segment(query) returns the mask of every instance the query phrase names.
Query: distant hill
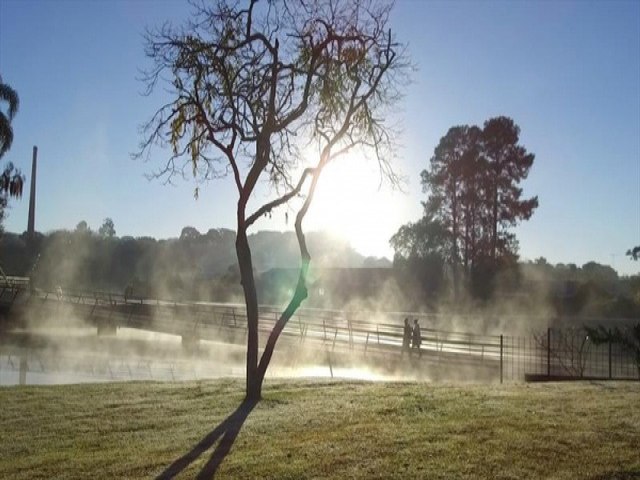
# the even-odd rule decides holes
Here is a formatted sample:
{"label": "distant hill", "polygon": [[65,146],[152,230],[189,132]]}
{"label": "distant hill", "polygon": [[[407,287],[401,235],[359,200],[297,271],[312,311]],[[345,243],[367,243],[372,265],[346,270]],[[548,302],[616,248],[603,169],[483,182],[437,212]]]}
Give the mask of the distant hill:
{"label": "distant hill", "polygon": [[[198,258],[200,271],[205,278],[212,278],[225,273],[231,268],[235,268],[237,262],[235,248],[235,231],[224,229],[211,229],[205,235],[190,227],[185,227],[179,239],[168,240],[174,244],[174,248],[189,256]],[[313,264],[318,268],[339,267],[392,267],[392,262],[385,258],[365,257],[359,253],[345,240],[324,232],[308,232],[306,236],[308,248],[312,257]],[[300,252],[295,232],[260,231],[249,236],[249,243],[251,247],[254,269],[259,273],[275,268],[297,268],[300,263]]]}

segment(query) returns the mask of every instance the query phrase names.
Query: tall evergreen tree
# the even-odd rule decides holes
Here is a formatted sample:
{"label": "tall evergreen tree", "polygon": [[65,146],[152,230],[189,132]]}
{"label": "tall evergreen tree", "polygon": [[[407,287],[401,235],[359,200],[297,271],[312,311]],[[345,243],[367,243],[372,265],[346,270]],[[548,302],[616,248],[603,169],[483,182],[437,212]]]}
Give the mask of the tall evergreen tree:
{"label": "tall evergreen tree", "polygon": [[467,170],[464,166],[464,162],[467,161],[467,141],[469,137],[469,126],[457,126],[449,129],[446,135],[442,137],[430,160],[430,169],[421,171],[423,190],[429,192],[429,197],[425,207],[427,216],[435,216],[445,227],[449,233],[447,241],[448,259],[453,271],[453,280],[454,290],[457,294],[459,286],[459,270],[460,256],[459,251],[461,216],[461,198],[465,183],[464,174]]}
{"label": "tall evergreen tree", "polygon": [[[428,168],[421,173],[423,190],[429,195],[424,205],[426,218],[436,220],[448,234],[441,238],[445,255],[453,274],[454,296],[458,294],[461,270],[468,279],[473,274],[490,275],[504,259],[512,260],[517,254],[517,239],[510,229],[520,221],[529,219],[538,204],[537,196],[523,200],[520,182],[526,179],[535,157],[519,144],[520,128],[509,117],[496,117],[486,121],[482,129],[476,126],[453,126],[436,146]],[[426,244],[432,243],[434,239],[422,238]],[[412,232],[430,234],[429,229]]]}
{"label": "tall evergreen tree", "polygon": [[485,188],[488,194],[487,201],[491,215],[491,258],[495,261],[498,256],[498,249],[504,253],[508,252],[512,238],[506,229],[514,226],[521,220],[528,220],[538,205],[537,196],[527,199],[521,199],[523,191],[518,185],[522,180],[526,179],[534,160],[534,154],[528,153],[526,149],[518,143],[520,130],[511,118],[502,116],[486,120],[482,133],[483,141],[483,155],[486,162],[486,171],[484,176],[486,181]]}

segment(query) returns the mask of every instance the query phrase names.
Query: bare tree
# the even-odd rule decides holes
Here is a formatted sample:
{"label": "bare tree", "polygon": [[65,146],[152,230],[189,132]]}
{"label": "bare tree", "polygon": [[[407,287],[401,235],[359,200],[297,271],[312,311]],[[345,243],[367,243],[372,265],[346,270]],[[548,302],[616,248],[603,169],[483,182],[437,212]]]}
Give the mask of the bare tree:
{"label": "bare tree", "polygon": [[[394,39],[388,26],[391,5],[374,0],[288,0],[261,2],[250,0],[246,6],[220,1],[212,6],[203,3],[193,4],[194,16],[182,29],[167,24],[146,34],[146,53],[154,65],[143,77],[150,94],[159,83],[168,83],[171,100],[160,108],[143,128],[144,137],[137,157],[148,157],[151,146],[171,147],[170,157],[155,174],[170,181],[174,175],[193,175],[197,182],[231,175],[238,191],[236,249],[246,307],[248,327],[246,370],[246,399],[260,399],[263,380],[278,338],[288,321],[307,296],[306,277],[311,259],[301,224],[312,201],[318,181],[325,166],[354,147],[363,147],[377,160],[382,175],[395,183],[399,180],[392,170],[393,129],[385,115],[399,97],[408,69],[403,46]],[[270,333],[259,359],[259,307],[247,230],[262,216],[298,197],[302,198],[295,219],[295,229],[300,248],[301,264],[295,292]],[[248,209],[259,181],[265,181],[274,186],[275,197],[254,211]],[[307,152],[313,147],[317,153],[316,159],[309,163]]]}

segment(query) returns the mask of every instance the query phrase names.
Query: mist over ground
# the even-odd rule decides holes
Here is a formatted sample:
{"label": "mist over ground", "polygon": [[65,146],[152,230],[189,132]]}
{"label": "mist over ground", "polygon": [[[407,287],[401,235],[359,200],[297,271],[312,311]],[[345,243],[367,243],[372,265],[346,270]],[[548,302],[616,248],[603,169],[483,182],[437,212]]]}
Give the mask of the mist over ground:
{"label": "mist over ground", "polygon": [[[403,311],[429,315],[429,325],[436,328],[484,333],[537,329],[560,323],[579,324],[586,318],[640,318],[640,276],[620,277],[611,267],[591,262],[580,267],[572,264],[551,265],[541,258],[533,262],[515,262],[500,270],[488,280],[476,281],[472,278],[457,295],[453,295],[451,272],[443,265],[407,263],[398,257],[393,263],[383,258],[362,257],[344,240],[322,232],[310,232],[307,236],[312,259],[308,280],[309,296],[302,307],[353,312],[351,316],[367,321],[403,322]],[[58,231],[37,235],[34,250],[27,249],[26,235],[7,232],[0,238],[0,262],[7,275],[29,276],[35,288],[46,290],[101,291],[140,297],[174,301],[208,301],[244,304],[235,251],[235,232],[225,229],[211,229],[203,235],[192,227],[184,227],[179,238],[157,240],[149,237],[117,237],[114,232],[93,232],[81,221],[75,231]],[[250,236],[259,302],[264,305],[283,306],[290,298],[298,278],[299,251],[294,232],[261,232]]]}
{"label": "mist over ground", "polygon": [[[27,249],[26,235],[7,233],[0,238],[0,260],[8,275],[29,276],[35,301],[26,294],[14,300],[17,308],[24,304],[18,327],[4,332],[0,346],[0,368],[3,384],[130,380],[156,380],[175,381],[244,375],[246,337],[244,303],[236,262],[233,230],[213,229],[204,234],[185,226],[179,238],[165,239],[121,237],[101,231],[94,233],[82,221],[75,230],[38,234],[34,250]],[[269,375],[392,380],[499,381],[499,335],[530,335],[527,341],[542,342],[535,334],[553,328],[581,327],[587,324],[613,326],[640,318],[640,277],[621,277],[610,267],[592,262],[582,265],[551,265],[542,258],[532,262],[512,262],[481,281],[473,276],[454,294],[451,271],[439,264],[362,257],[345,241],[317,231],[308,234],[312,262],[307,281],[309,296],[298,311],[276,351]],[[259,232],[250,237],[263,329],[268,329],[290,299],[298,279],[299,246],[293,233]],[[400,352],[403,319],[418,320],[423,330],[425,355],[409,357]],[[381,327],[392,334],[381,345],[379,338],[369,336]],[[308,327],[316,337],[306,340]],[[260,341],[263,347],[267,337],[263,331]],[[473,349],[461,356],[459,349]]]}

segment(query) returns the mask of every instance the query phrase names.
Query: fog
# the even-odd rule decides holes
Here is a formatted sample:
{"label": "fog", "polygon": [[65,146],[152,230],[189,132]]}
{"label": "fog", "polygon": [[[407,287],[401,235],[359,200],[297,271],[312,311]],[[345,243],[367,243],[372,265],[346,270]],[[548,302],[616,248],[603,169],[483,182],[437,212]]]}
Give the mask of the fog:
{"label": "fog", "polygon": [[[142,380],[176,381],[245,376],[246,322],[238,272],[234,264],[223,267],[227,253],[215,252],[214,243],[227,249],[231,231],[211,230],[206,235],[184,230],[180,240],[161,242],[150,239],[100,238],[88,231],[58,232],[49,236],[33,269],[31,291],[24,290],[11,305],[11,321],[0,342],[0,385]],[[444,273],[440,290],[426,292],[423,284],[406,272],[379,262],[358,260],[346,244],[320,235],[312,237],[312,264],[307,281],[309,296],[284,331],[266,377],[327,377],[378,380],[463,381],[497,381],[497,350],[500,335],[527,335],[554,326],[581,325],[588,316],[559,315],[557,287],[548,265],[520,264],[516,279],[512,271],[496,276],[490,299],[480,299],[464,285],[453,296],[450,271]],[[267,333],[292,295],[299,274],[289,250],[297,246],[290,236],[272,232],[253,237],[254,262],[264,270],[256,270],[257,293],[261,306],[261,346],[266,341]],[[403,319],[418,320],[424,339],[422,357],[401,352]],[[587,310],[599,300],[588,289],[581,301]],[[606,285],[616,280],[607,272]],[[219,275],[207,277],[214,269]],[[594,315],[593,323],[603,319]]]}
{"label": "fog", "polygon": [[[15,305],[22,322],[4,333],[0,346],[0,385],[66,383],[142,380],[149,381],[178,381],[245,376],[246,320],[241,317],[242,308],[224,305],[136,304],[146,314],[119,312],[111,305],[83,303],[63,291],[62,296],[45,299],[34,294]],[[428,345],[431,355],[425,350],[424,358],[401,351],[399,338],[383,334],[375,340],[358,329],[361,321],[351,315],[348,329],[343,326],[342,312],[332,312],[333,322],[323,316],[323,331],[315,316],[327,311],[301,309],[283,333],[266,377],[322,377],[388,381],[397,380],[495,380],[495,365],[477,366],[473,361],[444,364],[434,345]],[[378,312],[365,320],[371,325],[376,321],[394,322],[401,313],[389,314]],[[273,315],[264,313],[260,323],[267,325],[275,319],[275,309]],[[144,317],[145,321],[136,328],[117,326],[117,322],[134,325]],[[262,347],[267,335],[263,332],[261,337]],[[197,318],[204,315],[211,317],[207,320]]]}

